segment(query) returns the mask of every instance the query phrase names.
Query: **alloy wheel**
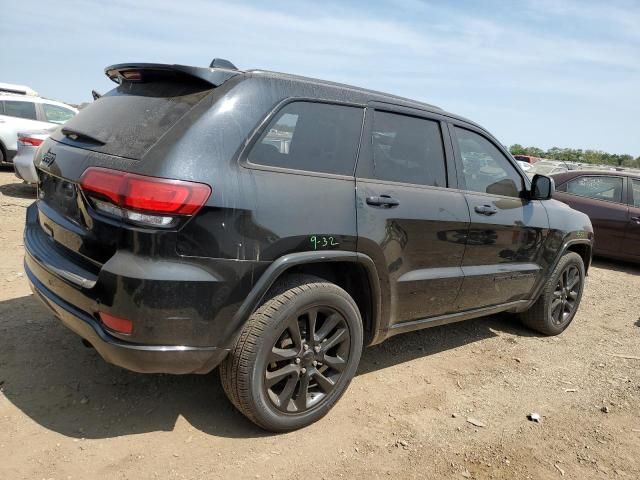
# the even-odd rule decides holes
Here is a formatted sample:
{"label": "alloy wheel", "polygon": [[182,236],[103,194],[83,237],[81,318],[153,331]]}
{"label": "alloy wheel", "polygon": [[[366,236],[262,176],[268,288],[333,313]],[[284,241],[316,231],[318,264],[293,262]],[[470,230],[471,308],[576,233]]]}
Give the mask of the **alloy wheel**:
{"label": "alloy wheel", "polygon": [[285,328],[271,349],[264,374],[264,387],[270,401],[275,408],[288,414],[300,414],[320,405],[335,388],[349,360],[351,340],[347,322],[343,314],[333,308],[322,306],[313,306],[305,309],[290,318]]}
{"label": "alloy wheel", "polygon": [[550,315],[554,324],[558,325],[562,325],[571,319],[578,305],[578,299],[581,286],[581,276],[578,267],[574,265],[568,265],[559,277],[552,299],[550,306]]}

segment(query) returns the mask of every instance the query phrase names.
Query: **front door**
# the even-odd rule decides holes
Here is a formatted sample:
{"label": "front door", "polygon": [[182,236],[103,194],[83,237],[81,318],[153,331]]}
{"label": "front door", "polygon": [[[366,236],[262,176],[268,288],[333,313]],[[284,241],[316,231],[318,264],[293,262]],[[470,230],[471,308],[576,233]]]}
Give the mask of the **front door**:
{"label": "front door", "polygon": [[436,316],[453,312],[455,307],[454,302],[462,282],[462,261],[469,222],[469,215],[464,196],[460,191],[449,188],[448,170],[453,168],[451,145],[443,139],[446,126],[437,115],[431,116],[424,112],[386,106],[379,109],[369,108],[356,176],[358,239],[358,251],[373,257],[381,277],[381,285],[387,289],[390,302],[389,325]]}
{"label": "front door", "polygon": [[544,207],[540,201],[530,201],[522,196],[526,184],[523,177],[507,154],[480,131],[458,125],[450,127],[459,168],[459,183],[465,187],[465,197],[470,214],[470,227],[462,265],[464,280],[456,304],[458,311],[507,303],[528,298],[537,278],[541,273],[540,259],[543,242],[548,232],[548,218]]}

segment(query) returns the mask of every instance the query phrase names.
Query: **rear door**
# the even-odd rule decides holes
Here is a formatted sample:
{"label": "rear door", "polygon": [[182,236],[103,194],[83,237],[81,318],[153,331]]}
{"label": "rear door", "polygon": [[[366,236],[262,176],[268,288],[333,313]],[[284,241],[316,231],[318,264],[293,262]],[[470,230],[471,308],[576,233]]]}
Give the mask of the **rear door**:
{"label": "rear door", "polygon": [[548,218],[544,207],[540,201],[525,199],[522,193],[527,183],[506,152],[480,130],[464,124],[450,125],[459,173],[458,183],[465,189],[465,197],[470,214],[470,227],[462,267],[465,277],[456,305],[457,309],[464,310],[507,303],[527,299],[541,270],[541,258],[543,241],[548,233]]}
{"label": "rear door", "polygon": [[587,214],[590,218],[595,232],[595,252],[605,254],[617,254],[625,239],[625,232],[629,219],[629,207],[627,203],[627,191],[626,178],[622,176],[590,174],[576,176],[561,186],[556,197],[573,208]]}
{"label": "rear door", "polygon": [[462,193],[456,189],[451,148],[442,118],[435,114],[387,105],[372,105],[367,111],[367,120],[356,175],[358,250],[372,257],[378,267],[383,287],[387,286],[390,298],[390,325],[454,312],[454,300],[462,283],[461,266],[469,220],[469,213]]}
{"label": "rear door", "polygon": [[629,178],[630,186],[630,199],[629,212],[628,216],[629,220],[627,224],[625,235],[624,253],[640,260],[640,179],[633,178]]}

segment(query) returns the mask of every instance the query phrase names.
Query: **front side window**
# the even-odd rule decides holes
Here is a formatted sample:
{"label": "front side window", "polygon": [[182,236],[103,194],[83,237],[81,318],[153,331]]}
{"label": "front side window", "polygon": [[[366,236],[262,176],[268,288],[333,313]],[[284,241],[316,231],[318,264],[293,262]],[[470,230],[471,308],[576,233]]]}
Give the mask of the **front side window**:
{"label": "front side window", "polygon": [[361,130],[364,110],[358,107],[299,101],[288,104],[277,113],[248,155],[249,162],[256,164],[300,170],[343,175],[353,175]]}
{"label": "front side window", "polygon": [[374,115],[374,122],[372,134],[373,167],[373,175],[376,179],[440,187],[446,187],[446,176],[445,157],[440,126],[437,121],[430,120],[392,113],[376,111]]}
{"label": "front side window", "polygon": [[47,122],[59,124],[63,124],[75,115],[75,112],[69,109],[59,106],[51,104],[44,103],[43,106],[45,115]]}
{"label": "front side window", "polygon": [[467,190],[472,191],[514,197],[518,197],[523,189],[523,181],[515,168],[506,157],[494,144],[484,137],[466,129],[455,127],[456,136],[463,167],[463,175]]}
{"label": "front side window", "polygon": [[622,203],[623,178],[610,176],[583,176],[570,180],[567,185],[567,193],[585,197],[614,202]]}
{"label": "front side window", "polygon": [[633,178],[632,183],[633,201],[634,207],[639,208],[640,208],[640,180],[636,180],[634,179]]}
{"label": "front side window", "polygon": [[35,104],[32,102],[22,101],[4,100],[4,115],[20,118],[35,120],[37,119],[36,112]]}

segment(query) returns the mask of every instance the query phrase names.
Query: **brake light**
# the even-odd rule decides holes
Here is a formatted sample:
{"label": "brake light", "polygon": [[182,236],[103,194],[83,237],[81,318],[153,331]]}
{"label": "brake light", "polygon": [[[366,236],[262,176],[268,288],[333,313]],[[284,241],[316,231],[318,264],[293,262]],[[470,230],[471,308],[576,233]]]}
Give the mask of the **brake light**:
{"label": "brake light", "polygon": [[32,137],[26,136],[19,136],[17,141],[25,145],[36,146],[38,146],[42,144],[44,140]]}
{"label": "brake light", "polygon": [[112,331],[128,335],[132,333],[133,329],[133,322],[130,320],[121,318],[108,314],[104,312],[100,312],[99,315],[100,319],[104,325]]}
{"label": "brake light", "polygon": [[211,188],[207,185],[200,183],[146,176],[98,167],[90,167],[83,174],[80,180],[80,187],[91,200],[97,209],[134,221],[163,226],[170,224],[175,216],[192,216],[200,210],[211,194]]}

